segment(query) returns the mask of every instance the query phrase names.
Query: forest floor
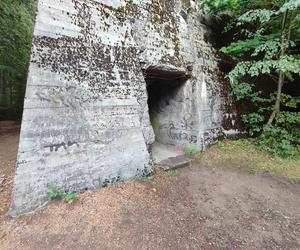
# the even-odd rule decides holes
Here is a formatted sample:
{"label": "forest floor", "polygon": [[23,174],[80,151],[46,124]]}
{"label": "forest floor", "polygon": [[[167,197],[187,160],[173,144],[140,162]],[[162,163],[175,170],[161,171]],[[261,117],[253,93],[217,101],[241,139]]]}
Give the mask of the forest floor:
{"label": "forest floor", "polygon": [[[9,206],[18,139],[18,130],[13,130],[0,136],[0,249],[73,249],[230,249],[300,249],[300,185],[296,161],[287,162],[264,156],[259,157],[252,147],[244,142],[225,142],[215,146],[206,152],[195,157],[190,167],[168,172],[157,171],[153,177],[120,183],[107,188],[81,193],[78,201],[70,204],[58,201],[34,212],[14,219],[9,217],[7,210]],[[284,164],[287,169],[281,169]]]}

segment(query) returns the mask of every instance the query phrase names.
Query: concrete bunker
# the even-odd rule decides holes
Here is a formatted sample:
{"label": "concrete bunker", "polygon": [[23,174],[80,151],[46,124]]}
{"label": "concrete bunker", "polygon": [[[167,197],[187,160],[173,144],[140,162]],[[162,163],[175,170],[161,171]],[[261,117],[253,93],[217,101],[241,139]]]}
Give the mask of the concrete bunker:
{"label": "concrete bunker", "polygon": [[[220,134],[226,132],[223,127],[223,117],[230,117],[227,106],[230,97],[219,80],[219,70],[213,47],[204,38],[209,28],[201,22],[203,14],[199,10],[195,2],[175,0],[165,1],[158,0],[148,1],[100,0],[94,1],[86,0],[62,1],[44,0],[38,2],[38,7],[24,107],[16,173],[12,198],[11,212],[13,216],[31,211],[45,204],[48,200],[48,183],[54,183],[59,187],[73,192],[101,187],[117,181],[140,177],[148,173],[153,167],[153,158],[149,149],[154,141],[153,126],[157,141],[182,148],[195,147],[200,150],[215,142]],[[149,120],[147,100],[152,118],[152,128]],[[144,77],[139,63],[143,61]],[[187,17],[182,19],[182,12],[188,13]]]}

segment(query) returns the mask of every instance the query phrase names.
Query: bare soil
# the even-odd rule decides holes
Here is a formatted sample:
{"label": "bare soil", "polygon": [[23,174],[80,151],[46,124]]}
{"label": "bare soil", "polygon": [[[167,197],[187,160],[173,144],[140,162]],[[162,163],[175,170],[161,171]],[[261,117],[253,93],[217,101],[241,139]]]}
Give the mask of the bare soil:
{"label": "bare soil", "polygon": [[291,183],[287,179],[274,177],[265,173],[252,175],[247,169],[247,161],[244,167],[237,167],[227,161],[222,165],[219,160],[216,164],[195,159],[192,166],[177,170],[174,174],[158,172],[154,177],[130,181],[99,190],[91,191],[80,194],[80,199],[72,204],[61,202],[55,202],[46,207],[33,213],[13,219],[9,217],[6,211],[9,205],[9,200],[11,189],[18,138],[18,132],[0,136],[0,146],[1,172],[0,177],[5,174],[5,179],[0,188],[0,206],[5,210],[0,217],[0,249],[104,249],[240,249],[300,249],[300,183]]}
{"label": "bare soil", "polygon": [[[13,183],[13,178],[15,171],[15,167],[16,157],[19,139],[20,124],[16,122],[12,121],[0,121],[0,220],[2,219],[4,212],[7,212],[9,205],[10,201],[10,197]],[[1,231],[0,236],[1,238]]]}

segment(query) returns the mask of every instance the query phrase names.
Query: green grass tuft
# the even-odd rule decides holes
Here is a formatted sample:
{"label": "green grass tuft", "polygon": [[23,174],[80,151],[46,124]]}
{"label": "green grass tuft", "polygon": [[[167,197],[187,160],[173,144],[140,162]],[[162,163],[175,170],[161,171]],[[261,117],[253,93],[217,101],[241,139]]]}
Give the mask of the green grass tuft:
{"label": "green grass tuft", "polygon": [[184,148],[183,151],[185,156],[192,157],[196,155],[200,152],[197,148],[191,147],[186,147],[188,148]]}
{"label": "green grass tuft", "polygon": [[165,176],[169,177],[174,175],[175,173],[175,171],[170,169],[170,170],[165,171],[164,174]]}

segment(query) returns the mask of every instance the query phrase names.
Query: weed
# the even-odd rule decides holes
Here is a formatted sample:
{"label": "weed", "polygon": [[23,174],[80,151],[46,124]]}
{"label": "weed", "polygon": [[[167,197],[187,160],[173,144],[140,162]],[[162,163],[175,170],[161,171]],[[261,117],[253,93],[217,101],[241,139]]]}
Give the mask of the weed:
{"label": "weed", "polygon": [[78,200],[78,196],[76,193],[70,192],[65,192],[64,190],[53,183],[52,182],[48,184],[48,190],[49,188],[48,194],[48,198],[51,200],[58,200],[62,199],[66,202],[70,203],[74,201]]}
{"label": "weed", "polygon": [[62,199],[62,198],[64,194],[65,193],[63,189],[58,187],[58,186],[51,182],[51,183],[48,184],[48,198],[51,200]]}
{"label": "weed", "polygon": [[174,175],[175,171],[173,170],[167,170],[164,172],[165,176],[169,177]]}
{"label": "weed", "polygon": [[77,194],[72,192],[66,192],[63,197],[63,200],[66,202],[71,203],[77,200],[79,199],[77,198],[79,198]]}
{"label": "weed", "polygon": [[194,156],[199,153],[199,150],[197,148],[191,147],[186,147],[188,148],[184,148],[183,151],[185,155],[185,156],[189,156],[190,157]]}

